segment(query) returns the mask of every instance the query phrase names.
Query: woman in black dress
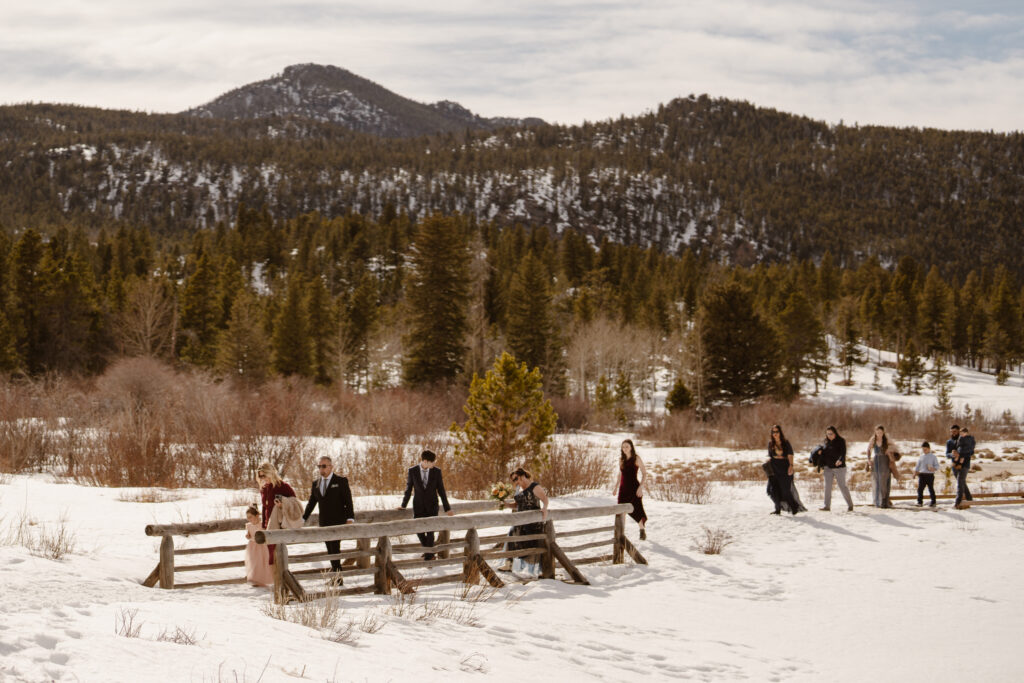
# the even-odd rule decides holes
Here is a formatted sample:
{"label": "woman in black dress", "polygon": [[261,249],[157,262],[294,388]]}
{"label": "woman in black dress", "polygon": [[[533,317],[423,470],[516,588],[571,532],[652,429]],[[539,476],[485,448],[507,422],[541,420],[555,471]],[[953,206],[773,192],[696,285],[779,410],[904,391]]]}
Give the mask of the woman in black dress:
{"label": "woman in black dress", "polygon": [[629,513],[632,518],[638,522],[640,539],[646,540],[645,526],[647,518],[643,505],[642,497],[644,492],[643,485],[647,478],[645,466],[635,450],[633,442],[629,438],[622,442],[620,449],[620,472],[617,503],[629,503],[633,505],[633,511]]}
{"label": "woman in black dress", "polygon": [[[536,482],[532,481],[531,475],[524,468],[520,468],[511,473],[510,478],[513,484],[519,487],[513,498],[508,504],[515,507],[517,512],[542,509],[542,521],[521,525],[514,527],[511,532],[511,536],[525,536],[544,533],[544,524],[547,519],[547,513],[549,501],[545,490]],[[539,575],[539,555],[531,555],[523,557],[515,558],[512,567],[513,572],[529,574],[535,576]],[[540,541],[532,540],[530,541],[510,541],[506,546],[511,550],[537,547],[541,545]]]}
{"label": "woman in black dress", "polygon": [[794,494],[794,476],[793,461],[794,453],[790,444],[784,436],[781,425],[775,425],[771,428],[768,452],[771,473],[768,487],[768,491],[775,504],[775,510],[772,514],[780,515],[784,503],[792,514],[795,515],[803,509]]}

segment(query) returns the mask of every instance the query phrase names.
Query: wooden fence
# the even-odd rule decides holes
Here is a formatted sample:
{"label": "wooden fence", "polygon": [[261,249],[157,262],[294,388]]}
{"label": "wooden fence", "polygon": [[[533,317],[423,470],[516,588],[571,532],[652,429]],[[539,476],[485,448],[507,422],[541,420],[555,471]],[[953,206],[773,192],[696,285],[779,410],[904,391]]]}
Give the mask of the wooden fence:
{"label": "wooden fence", "polygon": [[[244,531],[246,522],[243,517],[224,520],[166,525],[146,525],[145,532],[147,536],[161,538],[159,561],[156,567],[142,583],[148,587],[159,586],[168,589],[245,583],[244,570],[244,559],[198,564],[176,564],[176,558],[184,556],[233,553],[237,556],[245,552],[246,543],[238,544],[191,548],[175,548],[174,536],[186,537],[231,531]],[[414,512],[410,509],[357,511],[354,516],[357,523],[373,523],[412,519]],[[176,581],[176,574],[232,569],[233,578],[183,583]],[[493,510],[495,503],[484,501],[452,504],[452,509],[458,513],[468,513]],[[370,550],[369,540],[356,540],[356,550]],[[370,567],[369,560],[361,558],[356,562],[360,568]],[[319,516],[314,513],[306,524],[316,526]],[[321,559],[330,559],[321,552],[317,557]],[[438,541],[448,542],[443,533]]]}
{"label": "wooden fence", "polygon": [[[1014,491],[1015,492],[992,493],[972,493],[974,500],[962,500],[959,508],[964,509],[971,507],[1006,505],[1019,505],[1024,504],[1024,492]],[[900,495],[889,497],[894,501],[916,501],[917,495]],[[935,499],[947,502],[955,500],[956,494],[938,494]],[[923,498],[930,499],[929,495],[925,491]]]}
{"label": "wooden fence", "polygon": [[[275,545],[274,584],[275,601],[283,604],[293,599],[308,600],[323,597],[326,592],[306,591],[300,580],[309,576],[348,579],[363,576],[372,577],[372,583],[330,589],[330,595],[347,595],[370,592],[389,593],[394,587],[405,593],[412,592],[416,587],[453,582],[477,583],[481,578],[497,588],[505,584],[488,561],[530,556],[541,556],[541,578],[555,578],[556,562],[564,568],[575,582],[590,585],[578,566],[605,561],[621,564],[627,554],[637,563],[648,564],[625,535],[625,516],[633,508],[628,504],[549,510],[543,533],[509,537],[508,527],[543,522],[542,511],[484,513],[394,521],[383,521],[317,528],[257,531],[255,542]],[[357,549],[339,553],[289,556],[288,545],[333,541],[356,540]],[[425,532],[439,532],[440,536],[431,552],[437,553],[436,559],[397,559],[401,555],[419,555],[427,550],[417,543],[393,544],[391,538]],[[293,571],[292,566],[331,559],[355,560],[356,566],[327,574],[319,569]],[[601,517],[614,516],[613,525],[556,532],[555,522]],[[403,570],[458,566],[459,572],[406,580]],[[608,534],[605,538],[569,547],[560,546],[557,539]],[[612,552],[571,560],[569,554],[605,546]],[[503,547],[508,540],[539,543],[537,547],[507,550]],[[499,534],[480,536],[480,530],[502,528],[507,530]],[[466,532],[462,538],[451,539],[453,531]],[[376,547],[368,547],[375,538]]]}

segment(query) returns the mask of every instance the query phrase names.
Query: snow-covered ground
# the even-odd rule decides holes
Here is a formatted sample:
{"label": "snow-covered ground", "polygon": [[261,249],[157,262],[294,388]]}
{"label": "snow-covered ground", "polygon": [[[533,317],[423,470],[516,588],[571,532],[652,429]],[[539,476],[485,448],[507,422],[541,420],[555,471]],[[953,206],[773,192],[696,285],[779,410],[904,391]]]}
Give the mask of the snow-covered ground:
{"label": "snow-covered ground", "polygon": [[[591,565],[583,568],[592,586],[576,586],[558,580],[511,586],[472,607],[476,626],[446,618],[424,621],[388,613],[395,599],[373,594],[343,599],[344,619],[383,625],[373,634],[356,627],[354,644],[333,643],[316,630],[267,617],[268,590],[239,585],[168,591],[139,585],[156,564],[158,541],[142,534],[145,524],[214,519],[241,513],[237,491],[188,490],[182,499],[161,503],[123,502],[122,491],[58,483],[48,475],[18,475],[0,487],[0,539],[23,518],[34,520],[33,532],[58,528],[61,518],[77,540],[77,551],[60,560],[45,559],[16,544],[0,547],[0,681],[376,681],[496,679],[593,680],[1000,681],[1017,680],[1015,647],[1024,624],[1024,585],[1018,578],[1024,559],[1024,507],[885,511],[858,506],[855,512],[817,512],[820,503],[806,479],[800,483],[809,514],[774,517],[762,485],[719,486],[706,506],[648,500],[649,540],[639,541],[632,521],[627,531],[651,564]],[[703,555],[693,543],[704,527],[726,530],[735,540],[719,555]],[[452,585],[420,589],[419,602],[457,602]],[[243,542],[241,531],[189,539],[193,546]],[[133,611],[142,631],[134,639],[117,634],[121,619]],[[196,637],[195,645],[158,641],[158,635],[180,628]],[[554,500],[555,507],[610,503],[610,495]],[[397,499],[357,499],[357,508],[393,505]],[[680,455],[646,450],[652,461]]]}
{"label": "snow-covered ground", "polygon": [[[716,484],[708,505],[647,501],[649,540],[639,541],[632,521],[627,531],[651,564],[589,565],[582,569],[593,585],[579,586],[557,580],[510,586],[477,603],[460,600],[451,585],[419,589],[418,605],[450,606],[448,615],[419,620],[424,610],[402,610],[393,597],[367,595],[342,599],[342,621],[354,623],[352,643],[336,643],[317,630],[268,617],[269,590],[237,585],[168,591],[140,585],[156,564],[159,540],[144,536],[144,525],[240,517],[256,491],[191,490],[151,493],[167,502],[143,502],[149,491],[85,487],[41,474],[0,477],[0,681],[431,681],[471,679],[589,681],[651,680],[846,681],[1017,681],[1015,646],[1024,626],[1024,584],[1018,579],[1024,560],[1024,506],[923,510],[906,507],[885,511],[867,507],[867,494],[855,492],[856,512],[820,512],[820,483],[801,473],[797,482],[810,513],[776,518],[762,484]],[[955,367],[954,403],[1024,420],[1024,389],[1018,376],[1001,388],[987,375]],[[853,387],[836,386],[837,374],[816,400],[911,405],[928,411],[935,396],[904,397],[895,392],[888,368],[880,369],[881,391],[871,389],[873,369],[858,368]],[[762,452],[714,448],[658,448],[638,440],[638,449],[651,468],[680,464],[761,461]],[[990,451],[974,481],[1006,471],[991,487],[1024,487],[1021,442],[979,443]],[[15,536],[34,538],[63,529],[75,537],[74,550],[57,561],[33,552]],[[729,533],[734,541],[719,555],[705,555],[695,546],[705,527]],[[587,433],[569,438],[585,440],[608,454],[610,481],[619,441],[634,435]],[[178,547],[243,544],[242,531],[179,539]],[[610,494],[554,499],[554,507],[610,503]],[[352,437],[317,444],[325,453],[355,448],[365,439]],[[357,498],[357,509],[394,507],[398,497]],[[160,638],[179,630],[197,642],[185,645]],[[128,616],[141,628],[136,638],[122,635]]]}

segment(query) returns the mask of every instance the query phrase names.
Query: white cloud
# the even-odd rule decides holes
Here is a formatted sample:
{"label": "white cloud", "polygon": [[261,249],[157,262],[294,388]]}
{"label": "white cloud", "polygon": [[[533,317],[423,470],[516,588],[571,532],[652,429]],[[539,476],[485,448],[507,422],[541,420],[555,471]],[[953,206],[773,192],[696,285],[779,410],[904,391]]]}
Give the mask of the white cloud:
{"label": "white cloud", "polygon": [[297,3],[227,0],[212,7],[198,0],[81,3],[63,0],[0,5],[0,102],[57,101],[155,111],[177,111],[202,103],[229,89],[276,74],[289,63],[314,62],[339,65],[418,101],[453,99],[484,115],[539,116],[553,121],[576,122],[638,113],[690,92],[735,98],[832,121],[1004,130],[1022,129],[1019,112],[1024,110],[1024,14],[1011,3],[895,2],[820,2],[731,0],[603,2],[522,0],[516,3],[448,1],[429,6],[417,1],[362,3],[315,0]]}

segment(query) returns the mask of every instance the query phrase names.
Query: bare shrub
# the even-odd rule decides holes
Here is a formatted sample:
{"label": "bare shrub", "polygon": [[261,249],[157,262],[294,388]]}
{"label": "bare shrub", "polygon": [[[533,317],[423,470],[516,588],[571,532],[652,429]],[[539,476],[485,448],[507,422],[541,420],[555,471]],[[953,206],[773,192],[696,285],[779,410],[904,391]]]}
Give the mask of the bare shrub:
{"label": "bare shrub", "polygon": [[700,504],[706,504],[710,500],[712,488],[712,482],[706,473],[699,473],[695,471],[676,471],[654,477],[652,482],[644,483],[653,499],[679,503]]}
{"label": "bare shrub", "polygon": [[66,520],[62,519],[53,527],[42,527],[29,547],[34,554],[48,559],[59,560],[75,551],[77,546],[76,534],[67,526]]}
{"label": "bare shrub", "polygon": [[206,636],[196,637],[196,627],[190,629],[179,626],[174,626],[173,628],[169,627],[162,629],[156,640],[162,642],[169,642],[182,645],[196,645]]}
{"label": "bare shrub", "polygon": [[0,469],[6,472],[41,471],[45,465],[51,448],[49,432],[46,424],[38,419],[22,418],[22,419],[0,421]]}
{"label": "bare shrub", "polygon": [[144,623],[138,619],[138,609],[121,608],[119,612],[115,613],[114,622],[114,631],[116,635],[132,638],[139,638]]}
{"label": "bare shrub", "polygon": [[538,475],[549,495],[560,496],[580,491],[606,488],[609,480],[609,463],[604,453],[593,445],[581,439],[557,440],[553,443],[548,464]]}
{"label": "bare shrub", "polygon": [[185,494],[177,490],[168,490],[153,488],[141,488],[139,489],[128,489],[120,491],[117,499],[122,502],[145,503],[156,503],[173,502],[185,498]]}
{"label": "bare shrub", "polygon": [[726,530],[722,528],[713,528],[706,526],[702,526],[702,535],[695,536],[693,540],[696,549],[700,550],[703,554],[714,555],[720,554],[724,548],[734,542],[733,536]]}
{"label": "bare shrub", "polygon": [[[405,486],[407,469],[417,462],[419,453],[414,453],[415,449],[386,437],[377,436],[368,440],[365,453],[357,457],[355,469],[359,472],[358,487],[362,492],[373,494],[386,494],[400,491]],[[452,477],[446,477],[448,488],[454,493],[456,487]]]}
{"label": "bare shrub", "polygon": [[588,425],[591,411],[590,404],[582,399],[574,397],[548,396],[548,398],[558,417],[557,429],[562,432],[583,429]]}
{"label": "bare shrub", "polygon": [[369,612],[364,615],[363,620],[359,623],[359,628],[362,632],[372,634],[376,633],[384,627],[385,622],[374,614]]}
{"label": "bare shrub", "polygon": [[265,602],[261,609],[263,614],[269,617],[298,624],[320,631],[323,638],[339,643],[352,644],[357,640],[354,632],[355,624],[353,620],[343,618],[339,589],[326,575],[322,583],[321,597],[304,599],[296,604],[288,605],[279,605],[271,601]]}

